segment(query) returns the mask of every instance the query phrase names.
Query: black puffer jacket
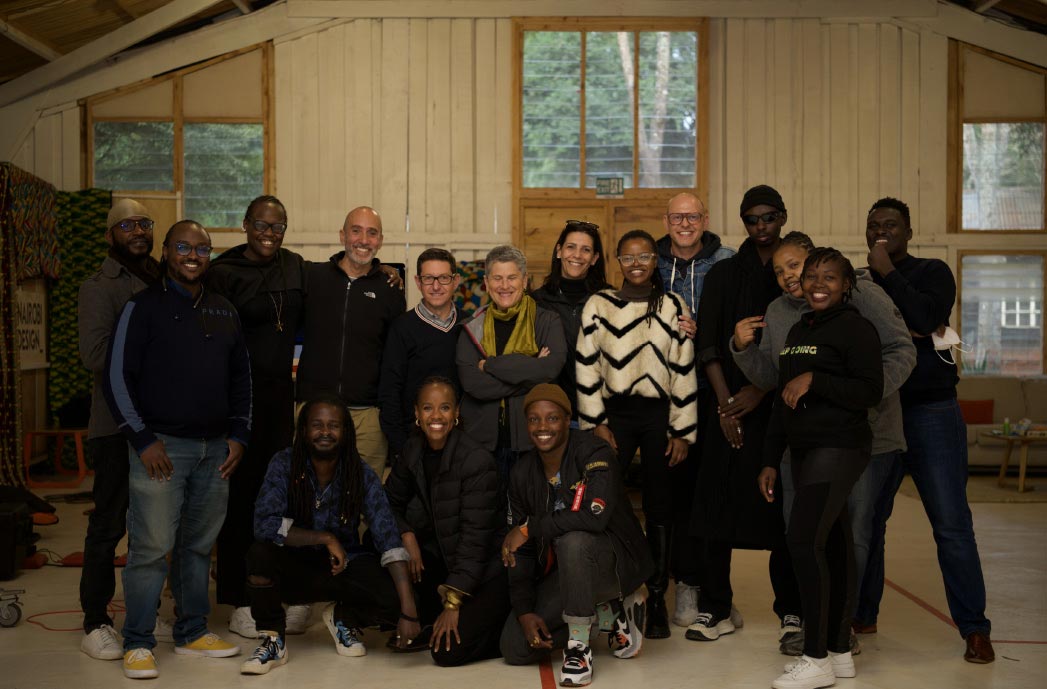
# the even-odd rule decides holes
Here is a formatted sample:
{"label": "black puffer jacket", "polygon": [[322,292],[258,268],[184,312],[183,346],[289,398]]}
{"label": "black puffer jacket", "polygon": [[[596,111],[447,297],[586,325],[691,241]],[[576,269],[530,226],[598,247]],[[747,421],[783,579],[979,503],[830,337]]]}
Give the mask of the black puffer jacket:
{"label": "black puffer jacket", "polygon": [[426,440],[419,434],[412,434],[385,485],[387,496],[401,533],[414,532],[421,542],[427,537],[435,537],[448,572],[447,585],[466,593],[472,593],[478,585],[503,573],[499,550],[503,534],[504,499],[498,488],[498,479],[493,456],[465,433],[456,429],[451,432],[442,453],[440,465],[431,487],[427,483],[422,462]]}
{"label": "black puffer jacket", "polygon": [[[535,449],[519,458],[511,471],[508,520],[510,527],[528,523],[529,540],[516,552],[516,566],[509,569],[510,594],[515,618],[535,611],[536,583],[545,573],[548,547],[555,538],[573,530],[608,534],[616,555],[616,571],[621,596],[626,596],[639,587],[651,574],[653,567],[645,537],[625,492],[615,451],[604,441],[587,432],[571,430],[560,468],[559,496],[568,508],[554,512],[548,484],[541,459]],[[574,487],[584,479],[586,487],[580,511],[570,510],[574,497]]]}

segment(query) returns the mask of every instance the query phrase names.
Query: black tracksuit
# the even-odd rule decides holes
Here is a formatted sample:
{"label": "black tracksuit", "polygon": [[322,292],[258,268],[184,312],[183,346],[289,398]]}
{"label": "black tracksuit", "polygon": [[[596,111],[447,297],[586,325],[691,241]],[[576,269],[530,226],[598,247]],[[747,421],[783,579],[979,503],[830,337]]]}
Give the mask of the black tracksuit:
{"label": "black tracksuit", "polygon": [[[779,380],[765,450],[765,465],[778,468],[786,440],[790,448],[796,496],[792,508],[787,539],[803,603],[805,633],[804,654],[823,659],[828,651],[845,652],[849,649],[850,621],[854,612],[856,575],[854,569],[850,523],[846,508],[848,495],[870,459],[871,435],[866,411],[880,402],[884,385],[880,339],[875,328],[853,306],[842,304],[822,311],[805,314],[789,333],[779,359]],[[793,379],[811,372],[811,385],[792,410],[785,404],[780,394]]]}

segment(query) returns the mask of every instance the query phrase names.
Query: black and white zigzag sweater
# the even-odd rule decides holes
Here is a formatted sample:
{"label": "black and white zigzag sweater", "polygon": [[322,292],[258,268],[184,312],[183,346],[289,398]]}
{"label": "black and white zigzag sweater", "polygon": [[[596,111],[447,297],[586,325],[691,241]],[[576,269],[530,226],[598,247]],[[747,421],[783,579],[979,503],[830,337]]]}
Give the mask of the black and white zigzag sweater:
{"label": "black and white zigzag sweater", "polygon": [[576,356],[577,398],[579,420],[582,430],[606,423],[605,399],[620,395],[670,400],[669,423],[670,435],[694,443],[697,437],[697,381],[694,369],[694,350],[692,341],[679,330],[679,316],[690,314],[687,306],[677,294],[669,293],[663,297],[659,311],[647,321],[647,301],[628,301],[615,289],[606,289],[591,296],[583,311]]}

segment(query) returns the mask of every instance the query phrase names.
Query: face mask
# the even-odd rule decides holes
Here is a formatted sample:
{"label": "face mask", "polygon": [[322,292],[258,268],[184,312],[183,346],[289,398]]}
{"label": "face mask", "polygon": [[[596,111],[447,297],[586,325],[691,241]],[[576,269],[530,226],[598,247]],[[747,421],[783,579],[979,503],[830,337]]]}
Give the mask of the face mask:
{"label": "face mask", "polygon": [[[945,326],[931,334],[931,336],[934,348],[942,360],[947,363],[953,365],[957,364],[954,356],[952,355],[951,350],[955,349],[962,353],[967,353],[973,350],[969,348],[964,350],[964,344],[955,330],[947,326]],[[946,357],[942,352],[950,352]]]}

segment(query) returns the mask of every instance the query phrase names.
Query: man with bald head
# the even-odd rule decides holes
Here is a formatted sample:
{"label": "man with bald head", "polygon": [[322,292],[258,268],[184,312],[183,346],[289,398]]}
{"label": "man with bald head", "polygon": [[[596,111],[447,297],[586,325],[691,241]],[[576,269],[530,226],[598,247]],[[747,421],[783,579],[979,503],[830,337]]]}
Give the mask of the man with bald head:
{"label": "man with bald head", "polygon": [[362,206],[349,211],[339,235],[344,250],[330,257],[329,261],[308,263],[306,276],[307,290],[303,348],[297,372],[296,399],[302,401],[314,398],[323,393],[337,394],[350,409],[356,433],[357,448],[362,458],[382,478],[389,447],[379,424],[378,395],[382,356],[390,323],[407,309],[404,294],[399,288],[391,285],[376,256],[383,243],[381,216],[373,208]]}
{"label": "man with bald head", "polygon": [[78,302],[79,353],[83,363],[94,375],[88,435],[88,451],[93,463],[94,477],[92,492],[95,508],[89,517],[80,587],[80,599],[84,617],[81,650],[91,657],[102,660],[114,660],[123,657],[123,649],[107,610],[115,591],[114,557],[117,545],[124,536],[128,498],[128,448],[104,400],[103,385],[106,357],[112,330],[126,302],[134,295],[160,279],[159,263],[151,257],[154,223],[147,208],[135,199],[121,199],[115,203],[108,214],[105,235],[109,250],[98,271],[80,286]]}
{"label": "man with bald head", "polygon": [[708,230],[709,216],[706,207],[694,194],[683,192],[670,199],[662,222],[667,233],[658,242],[658,266],[666,291],[672,291],[683,297],[693,315],[697,312],[705,275],[714,263],[736,254],[735,250],[722,245],[719,236]]}
{"label": "man with bald head", "polygon": [[124,672],[128,678],[151,678],[159,675],[152,649],[157,645],[153,630],[170,554],[171,587],[177,618],[173,631],[176,654],[215,657],[236,655],[240,649],[208,631],[210,554],[226,514],[229,480],[248,444],[251,425],[251,381],[249,357],[237,311],[227,299],[204,288],[203,281],[213,250],[209,234],[196,222],[185,219],[171,226],[163,243],[162,281],[133,296],[122,310],[110,342],[104,383],[106,400],[119,429],[129,443],[128,561],[123,573],[126,614],[123,630]]}

